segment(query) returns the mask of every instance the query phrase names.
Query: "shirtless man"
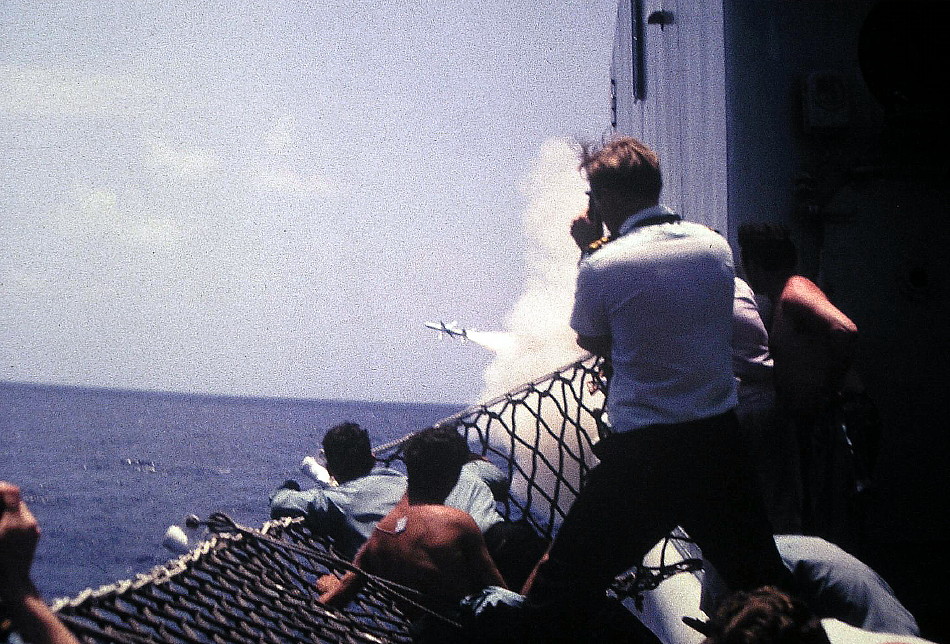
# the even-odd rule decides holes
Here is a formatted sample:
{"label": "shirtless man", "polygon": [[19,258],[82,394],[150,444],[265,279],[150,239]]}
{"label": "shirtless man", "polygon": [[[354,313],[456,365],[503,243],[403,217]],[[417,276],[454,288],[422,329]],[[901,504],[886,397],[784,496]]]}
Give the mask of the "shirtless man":
{"label": "shirtless man", "polygon": [[770,319],[770,348],[775,365],[775,385],[781,403],[786,410],[795,415],[815,416],[828,406],[835,395],[843,388],[854,358],[858,329],[852,320],[834,306],[822,290],[811,280],[795,273],[797,253],[786,229],[766,224],[751,224],[740,227],[739,238],[744,266],[751,286],[758,293],[766,295],[772,303]]}
{"label": "shirtless man", "polygon": [[[421,597],[412,599],[436,612],[465,623],[467,618],[477,616],[486,602],[491,604],[499,600],[510,605],[518,605],[520,596],[505,590],[505,582],[488,552],[481,532],[470,514],[442,504],[455,484],[469,453],[464,439],[452,428],[432,428],[419,433],[408,441],[402,453],[408,476],[407,494],[391,512],[378,523],[373,533],[355,556],[354,565],[365,573],[381,577],[418,591]],[[332,607],[344,607],[355,597],[366,581],[366,576],[349,571],[341,580],[327,575],[318,582],[321,602]],[[439,620],[425,619],[417,641],[446,641],[465,637]],[[423,616],[422,610],[407,607],[407,614],[413,619]]]}
{"label": "shirtless man", "polygon": [[[768,297],[771,303],[769,330],[769,347],[774,363],[774,379],[777,405],[795,423],[799,450],[803,495],[802,519],[806,532],[821,535],[838,542],[849,530],[839,525],[844,515],[841,499],[833,499],[829,482],[819,477],[826,467],[819,461],[829,459],[833,454],[822,457],[815,446],[835,443],[822,434],[841,397],[845,390],[860,391],[860,385],[853,369],[858,333],[856,324],[836,307],[816,284],[806,277],[796,274],[797,251],[786,228],[768,224],[747,224],[740,227],[739,238],[743,262],[750,285],[755,291]],[[855,462],[855,470],[866,470],[870,464]],[[856,471],[856,477],[866,476],[866,472]]]}

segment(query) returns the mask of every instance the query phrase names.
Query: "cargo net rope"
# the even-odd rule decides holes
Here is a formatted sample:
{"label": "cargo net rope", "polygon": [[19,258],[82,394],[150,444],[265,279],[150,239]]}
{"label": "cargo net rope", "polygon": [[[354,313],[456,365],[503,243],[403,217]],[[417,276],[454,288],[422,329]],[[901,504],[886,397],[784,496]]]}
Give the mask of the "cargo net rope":
{"label": "cargo net rope", "polygon": [[[384,579],[368,575],[363,592],[344,610],[327,609],[317,601],[316,579],[325,574],[341,575],[354,567],[334,549],[331,539],[312,532],[300,518],[269,521],[258,529],[239,525],[224,514],[214,514],[205,521],[210,536],[187,554],[134,578],[54,601],[53,609],[82,642],[199,642],[203,643],[314,642],[411,642],[412,638],[403,610],[410,607],[439,615],[432,600]],[[542,536],[552,538],[596,460],[592,450],[598,438],[605,391],[603,362],[590,356],[488,402],[474,406],[436,424],[456,426],[467,438],[472,451],[485,457],[509,475],[509,495],[498,507],[505,519],[524,519]],[[616,579],[611,590],[620,598],[637,598],[675,572],[696,569],[696,559],[682,559],[687,547],[673,565],[639,566]],[[377,459],[392,463],[398,460],[408,436],[375,449]],[[666,540],[675,546],[686,537],[675,533]]]}

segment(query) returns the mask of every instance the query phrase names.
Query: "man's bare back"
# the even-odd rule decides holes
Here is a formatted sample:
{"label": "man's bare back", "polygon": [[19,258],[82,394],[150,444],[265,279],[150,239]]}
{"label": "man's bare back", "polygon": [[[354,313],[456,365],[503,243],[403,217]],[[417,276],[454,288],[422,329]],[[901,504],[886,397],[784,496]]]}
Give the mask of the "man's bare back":
{"label": "man's bare back", "polygon": [[[354,565],[369,574],[387,579],[419,591],[424,597],[437,599],[440,604],[455,607],[461,599],[491,585],[504,587],[504,580],[488,553],[482,534],[471,516],[457,509],[442,505],[424,503],[412,504],[404,497],[392,512],[381,520],[371,537],[356,555]],[[350,601],[363,585],[364,578],[356,573],[347,573],[338,584],[324,579],[320,601],[340,608]]]}
{"label": "man's bare back", "polygon": [[404,499],[377,527],[363,556],[362,562],[381,576],[415,588],[426,595],[443,598],[455,602],[489,585],[504,586],[504,581],[490,557],[480,531],[471,516],[464,512],[444,505],[424,504],[410,504]]}

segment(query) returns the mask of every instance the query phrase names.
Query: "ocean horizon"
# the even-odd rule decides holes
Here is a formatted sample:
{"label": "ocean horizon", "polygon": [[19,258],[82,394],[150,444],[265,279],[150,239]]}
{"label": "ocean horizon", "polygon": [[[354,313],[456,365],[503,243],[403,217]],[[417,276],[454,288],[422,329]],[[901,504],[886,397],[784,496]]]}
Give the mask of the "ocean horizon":
{"label": "ocean horizon", "polygon": [[306,488],[312,481],[298,468],[304,456],[316,454],[326,428],[344,421],[358,422],[369,431],[373,445],[382,445],[463,410],[463,405],[251,397],[0,382],[0,433],[5,447],[0,454],[0,478],[19,485],[27,503],[39,520],[42,531],[33,569],[34,580],[47,601],[144,573],[176,556],[161,544],[169,525],[182,525],[190,513],[204,519],[214,512],[224,512],[241,524],[257,527],[268,519],[267,495],[287,478],[295,478]]}

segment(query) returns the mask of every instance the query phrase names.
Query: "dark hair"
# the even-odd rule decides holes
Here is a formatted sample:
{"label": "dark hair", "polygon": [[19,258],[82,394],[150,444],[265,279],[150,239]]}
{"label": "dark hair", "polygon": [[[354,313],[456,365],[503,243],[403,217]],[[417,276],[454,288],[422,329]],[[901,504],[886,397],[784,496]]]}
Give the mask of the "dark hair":
{"label": "dark hair", "polygon": [[633,196],[643,200],[658,202],[662,187],[662,177],[659,165],[659,157],[649,146],[632,137],[618,137],[599,147],[588,144],[581,147],[581,160],[579,168],[586,173],[589,182],[593,191],[610,191]]}
{"label": "dark hair", "polygon": [[327,462],[327,467],[338,481],[343,482],[364,476],[370,472],[375,462],[371,448],[368,433],[356,423],[346,422],[329,429],[323,439],[322,445]]}
{"label": "dark hair", "polygon": [[772,586],[765,586],[751,592],[738,592],[727,597],[707,626],[710,632],[702,644],[829,644],[829,640],[817,617],[804,602]]}
{"label": "dark hair", "polygon": [[469,449],[466,441],[454,427],[436,427],[424,430],[412,436],[406,443],[402,452],[402,458],[406,467],[408,479],[408,488],[410,492],[417,492],[425,495],[442,490],[447,494],[456,483],[462,467],[468,459]]}
{"label": "dark hair", "polygon": [[797,251],[788,229],[781,225],[765,223],[751,223],[740,225],[738,232],[738,239],[743,261],[746,266],[755,266],[770,272],[777,272],[790,273],[794,271],[797,263]]}

